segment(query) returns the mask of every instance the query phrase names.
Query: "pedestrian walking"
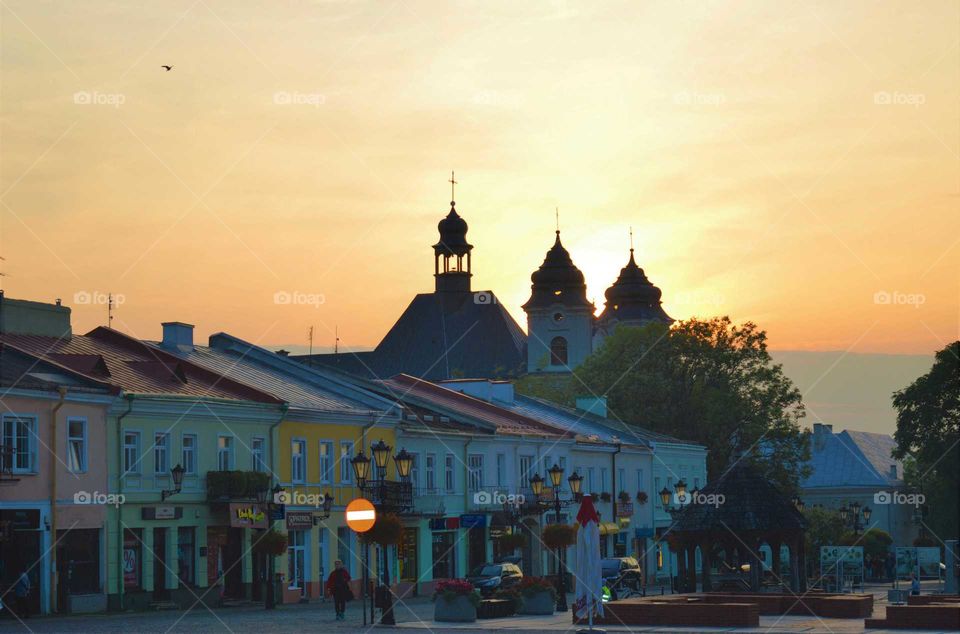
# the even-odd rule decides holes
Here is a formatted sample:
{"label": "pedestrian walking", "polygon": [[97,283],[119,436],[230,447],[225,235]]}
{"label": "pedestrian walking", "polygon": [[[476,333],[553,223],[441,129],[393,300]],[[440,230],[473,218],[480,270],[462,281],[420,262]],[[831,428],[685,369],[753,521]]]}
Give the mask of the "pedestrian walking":
{"label": "pedestrian walking", "polygon": [[337,620],[345,620],[345,615],[346,603],[354,598],[350,585],[351,578],[347,570],[345,569],[341,560],[335,560],[335,568],[328,577],[326,584],[327,591],[333,596]]}
{"label": "pedestrian walking", "polygon": [[917,577],[915,573],[911,573],[910,580],[911,578],[911,595],[917,596],[920,595],[920,581],[918,577]]}
{"label": "pedestrian walking", "polygon": [[31,584],[28,574],[28,569],[24,568],[15,585],[14,591],[16,602],[16,614],[20,619],[29,618],[29,596],[31,588]]}

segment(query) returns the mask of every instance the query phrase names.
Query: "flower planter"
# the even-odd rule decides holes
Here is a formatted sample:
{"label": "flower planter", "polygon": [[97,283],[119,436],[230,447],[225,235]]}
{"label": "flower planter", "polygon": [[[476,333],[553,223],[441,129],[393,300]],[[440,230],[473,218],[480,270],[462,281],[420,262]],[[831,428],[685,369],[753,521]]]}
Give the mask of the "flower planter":
{"label": "flower planter", "polygon": [[450,600],[446,599],[442,596],[438,596],[435,601],[435,609],[434,620],[440,622],[471,622],[476,621],[477,615],[476,607],[466,595],[459,595]]}
{"label": "flower planter", "polygon": [[554,614],[556,601],[550,592],[541,592],[528,596],[523,596],[523,602],[521,607],[517,613],[524,615],[550,615]]}

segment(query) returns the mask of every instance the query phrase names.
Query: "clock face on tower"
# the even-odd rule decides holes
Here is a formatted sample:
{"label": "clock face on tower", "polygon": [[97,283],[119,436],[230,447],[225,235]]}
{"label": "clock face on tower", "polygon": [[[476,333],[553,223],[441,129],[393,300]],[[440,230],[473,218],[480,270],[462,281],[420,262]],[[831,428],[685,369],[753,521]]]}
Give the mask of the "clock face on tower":
{"label": "clock face on tower", "polygon": [[562,322],[565,318],[565,317],[562,312],[556,312],[553,316],[553,321],[558,324]]}

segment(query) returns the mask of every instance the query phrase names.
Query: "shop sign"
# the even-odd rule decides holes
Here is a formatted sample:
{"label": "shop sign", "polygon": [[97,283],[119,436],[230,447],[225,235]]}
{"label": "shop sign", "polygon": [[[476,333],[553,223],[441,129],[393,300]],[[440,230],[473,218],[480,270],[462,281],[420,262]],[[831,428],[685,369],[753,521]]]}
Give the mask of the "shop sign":
{"label": "shop sign", "polygon": [[617,513],[618,517],[632,517],[634,510],[632,502],[619,502],[617,505]]}
{"label": "shop sign", "polygon": [[268,527],[267,517],[266,514],[258,504],[242,503],[229,503],[230,527],[265,529]]}
{"label": "shop sign", "polygon": [[146,520],[172,520],[182,518],[182,513],[183,507],[166,506],[148,507],[141,507],[141,519]]}
{"label": "shop sign", "polygon": [[125,536],[123,548],[123,579],[125,588],[133,588],[139,586],[139,561],[140,545],[136,537],[130,536]]}
{"label": "shop sign", "polygon": [[40,523],[40,511],[37,509],[4,509],[0,511],[0,520],[8,522],[8,530],[35,530],[39,529]]}
{"label": "shop sign", "polygon": [[465,529],[476,528],[486,528],[486,515],[482,514],[464,514],[460,516],[460,526]]}
{"label": "shop sign", "polygon": [[447,518],[432,518],[429,523],[430,530],[434,531],[451,530],[457,530],[460,526],[460,517],[451,517]]}
{"label": "shop sign", "polygon": [[291,511],[286,513],[286,528],[289,530],[309,530],[313,525],[313,517],[311,513],[307,511]]}

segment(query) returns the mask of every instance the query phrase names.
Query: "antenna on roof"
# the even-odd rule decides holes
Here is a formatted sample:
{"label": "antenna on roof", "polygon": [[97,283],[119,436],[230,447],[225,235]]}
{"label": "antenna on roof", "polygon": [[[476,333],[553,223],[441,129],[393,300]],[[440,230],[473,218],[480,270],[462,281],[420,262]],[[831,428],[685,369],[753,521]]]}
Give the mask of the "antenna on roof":
{"label": "antenna on roof", "polygon": [[309,353],[308,360],[308,366],[312,366],[312,356],[314,332],[314,326],[311,325],[308,330]]}
{"label": "antenna on roof", "polygon": [[338,331],[338,325],[335,324],[335,347],[334,351],[335,355],[338,354],[338,343],[340,339],[339,340]]}
{"label": "antenna on roof", "polygon": [[632,253],[634,249],[633,239],[633,235],[632,226],[630,226],[629,229],[630,250]]}
{"label": "antenna on roof", "polygon": [[559,232],[559,211],[558,207],[559,206],[555,207],[555,218],[556,230],[558,234]]}
{"label": "antenna on roof", "polygon": [[112,328],[113,313],[113,309],[114,305],[113,300],[112,293],[108,293],[108,328]]}

